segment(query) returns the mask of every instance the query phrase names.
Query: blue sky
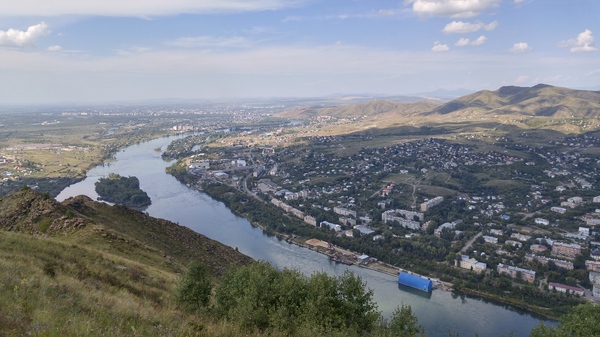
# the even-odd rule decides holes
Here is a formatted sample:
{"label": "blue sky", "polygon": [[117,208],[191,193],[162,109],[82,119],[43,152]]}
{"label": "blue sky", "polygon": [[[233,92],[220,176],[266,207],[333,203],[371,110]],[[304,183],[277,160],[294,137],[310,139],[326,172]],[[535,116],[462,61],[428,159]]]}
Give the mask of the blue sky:
{"label": "blue sky", "polygon": [[184,98],[304,97],[344,93],[406,94],[444,89],[494,90],[504,85],[530,86],[539,83],[576,88],[600,90],[600,20],[600,0],[411,0],[389,1],[367,0],[20,0],[0,2],[0,104],[75,102],[102,102],[147,99]]}

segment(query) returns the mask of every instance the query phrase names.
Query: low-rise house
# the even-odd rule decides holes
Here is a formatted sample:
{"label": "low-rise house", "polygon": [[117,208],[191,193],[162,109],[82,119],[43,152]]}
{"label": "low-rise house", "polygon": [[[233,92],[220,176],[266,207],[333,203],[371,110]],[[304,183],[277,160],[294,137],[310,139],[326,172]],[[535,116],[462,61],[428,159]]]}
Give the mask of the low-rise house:
{"label": "low-rise house", "polygon": [[572,262],[568,261],[550,258],[542,256],[538,256],[533,254],[525,254],[525,259],[530,262],[535,261],[536,261],[542,264],[542,265],[546,265],[548,262],[552,261],[557,267],[562,268],[569,270],[573,270],[574,266]]}
{"label": "low-rise house", "polygon": [[357,230],[362,234],[364,235],[368,235],[374,233],[375,231],[365,226],[359,225],[352,227]]}
{"label": "low-rise house", "polygon": [[584,289],[577,287],[570,286],[552,282],[550,283],[549,284],[549,289],[558,291],[558,292],[575,294],[580,296],[584,296],[585,292],[584,293]]}
{"label": "low-rise house", "polygon": [[525,235],[518,233],[513,233],[512,235],[511,233],[511,238],[513,238],[519,241],[524,242],[529,240],[530,238],[531,240],[531,236]]}
{"label": "low-rise house", "polygon": [[359,219],[363,224],[367,225],[371,223],[372,221],[372,219],[368,216],[367,215],[359,217]]}
{"label": "low-rise house", "polygon": [[589,279],[592,284],[600,284],[600,272],[589,271]]}
{"label": "low-rise house", "polygon": [[592,292],[592,296],[596,297],[600,297],[600,284],[594,284],[593,287]]}
{"label": "low-rise house", "polygon": [[351,226],[351,227],[356,225],[356,219],[351,218],[347,217],[340,217],[339,220],[342,224],[347,226]]}
{"label": "low-rise house", "polygon": [[498,239],[497,237],[489,236],[482,236],[485,242],[488,243],[496,244],[498,243]]}
{"label": "low-rise house", "polygon": [[316,218],[312,217],[314,216],[306,215],[304,218],[304,222],[308,224],[316,227]]}
{"label": "low-rise house", "polygon": [[357,215],[356,211],[351,210],[341,207],[334,207],[333,210],[336,213],[343,216],[352,216],[356,219]]}
{"label": "low-rise house", "polygon": [[600,272],[600,261],[594,261],[586,260],[585,264],[586,266],[586,270]]}
{"label": "low-rise house", "polygon": [[486,263],[484,263],[480,262],[473,258],[469,258],[469,256],[463,255],[462,255],[460,261],[457,261],[460,268],[471,270],[477,273],[480,273],[485,272],[487,266]]}
{"label": "low-rise house", "polygon": [[[397,216],[397,214],[404,214],[400,212],[398,212],[403,210],[390,210],[382,213],[382,220],[386,223],[397,223],[401,226],[406,228],[418,230],[422,225],[418,222],[413,220],[407,216],[406,218],[401,216]],[[410,212],[412,213],[416,213],[418,212]]]}
{"label": "low-rise house", "polygon": [[581,254],[582,247],[578,244],[569,244],[561,242],[554,242],[553,246],[552,247],[552,255],[555,255],[568,257],[573,258],[576,256]]}
{"label": "low-rise house", "polygon": [[537,244],[533,244],[530,246],[530,250],[535,253],[538,253],[543,252],[548,250],[548,247],[544,246],[546,245]]}
{"label": "low-rise house", "polygon": [[502,235],[504,234],[503,230],[497,229],[490,229],[490,234],[495,235],[503,236]]}
{"label": "low-rise house", "polygon": [[516,278],[520,277],[520,279],[530,283],[533,283],[535,280],[535,271],[530,270],[517,267],[513,266],[503,265],[505,264],[499,263],[497,269],[498,273],[503,274],[507,274],[513,278]]}
{"label": "low-rise house", "polygon": [[596,248],[590,252],[590,256],[593,260],[598,261],[600,261],[600,250]]}
{"label": "low-rise house", "polygon": [[520,248],[522,247],[522,243],[517,241],[511,240],[507,240],[506,239],[505,244],[518,248]]}
{"label": "low-rise house", "polygon": [[434,231],[434,235],[438,236],[438,237],[440,236],[444,228],[454,229],[455,225],[453,223],[447,222],[439,226]]}
{"label": "low-rise house", "polygon": [[420,204],[420,206],[421,212],[425,212],[432,208],[433,207],[441,203],[445,199],[441,196],[439,196],[424,202]]}
{"label": "low-rise house", "polygon": [[562,214],[564,214],[566,211],[566,209],[562,207],[554,206],[550,208],[550,210],[557,213]]}
{"label": "low-rise house", "polygon": [[327,221],[322,221],[320,224],[321,227],[327,227],[331,230],[336,231],[334,232],[339,232],[341,231],[341,227],[339,224],[335,224]]}
{"label": "low-rise house", "polygon": [[541,218],[537,218],[534,220],[535,224],[547,226],[549,225],[549,221],[545,219]]}

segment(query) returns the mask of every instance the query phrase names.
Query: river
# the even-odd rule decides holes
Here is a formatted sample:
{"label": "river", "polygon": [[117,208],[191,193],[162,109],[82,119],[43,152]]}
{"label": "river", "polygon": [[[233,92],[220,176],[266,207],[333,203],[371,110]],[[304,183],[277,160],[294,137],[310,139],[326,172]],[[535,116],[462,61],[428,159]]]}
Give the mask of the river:
{"label": "river", "polygon": [[112,172],[125,176],[135,176],[139,179],[141,188],[150,196],[153,204],[145,210],[152,216],[169,220],[188,227],[197,232],[228,245],[257,260],[266,260],[280,268],[295,268],[308,275],[317,271],[324,271],[332,275],[341,275],[347,268],[361,277],[374,292],[374,298],[384,316],[389,317],[394,308],[403,303],[411,306],[429,336],[447,336],[449,331],[465,336],[506,336],[513,331],[518,336],[527,336],[531,329],[544,320],[539,317],[515,308],[483,299],[459,295],[446,291],[436,290],[429,294],[398,286],[395,277],[355,266],[348,266],[331,262],[325,255],[285,242],[263,232],[260,228],[254,227],[245,219],[235,215],[222,203],[214,200],[207,195],[184,185],[165,173],[165,168],[171,164],[162,160],[156,148],[164,149],[175,137],[165,137],[129,147],[116,154],[116,161],[89,170],[86,179],[65,189],[57,196],[57,200],[62,201],[70,197],[83,194],[95,199],[94,182]]}

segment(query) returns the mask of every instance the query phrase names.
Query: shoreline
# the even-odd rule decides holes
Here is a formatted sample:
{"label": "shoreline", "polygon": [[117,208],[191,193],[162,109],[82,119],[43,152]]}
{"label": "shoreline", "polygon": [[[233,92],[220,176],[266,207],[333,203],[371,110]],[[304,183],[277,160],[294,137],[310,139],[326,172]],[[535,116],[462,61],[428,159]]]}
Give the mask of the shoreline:
{"label": "shoreline", "polygon": [[[400,271],[405,271],[409,273],[430,279],[436,284],[433,290],[438,290],[454,292],[477,298],[494,301],[500,304],[510,306],[527,312],[542,317],[547,320],[557,321],[558,318],[547,314],[542,311],[530,307],[525,303],[520,303],[510,300],[503,299],[487,293],[469,289],[455,289],[452,283],[442,281],[436,278],[428,277],[415,273],[409,270],[393,266],[377,260],[377,264],[385,265],[390,269],[397,270],[397,272],[387,272],[379,268],[375,268],[374,263],[364,264],[352,263],[353,265],[391,276],[397,277]],[[265,226],[250,220],[243,214],[241,214],[228,207],[231,212],[245,219],[253,226],[261,228],[265,232],[273,235],[280,239],[284,240],[289,243],[326,255],[332,258],[336,253],[329,254],[325,251],[316,247],[312,247],[306,243],[312,239],[308,239],[303,243],[298,241],[298,239],[288,235],[273,231]],[[195,186],[198,184],[194,184],[189,188],[193,188],[206,194],[215,200],[223,202],[221,199],[206,192],[206,191]],[[351,252],[339,247],[335,247],[335,251]],[[341,260],[337,263],[343,263]]]}
{"label": "shoreline", "polygon": [[[434,290],[453,291],[453,284],[449,282],[444,282],[437,278],[427,277],[408,270],[404,269],[379,261],[371,261],[367,263],[358,263],[356,256],[360,255],[359,253],[350,251],[343,248],[331,245],[333,251],[328,252],[323,248],[327,247],[327,243],[313,238],[307,239],[303,242],[299,241],[297,237],[284,234],[274,231],[259,223],[251,221],[243,214],[241,214],[228,207],[231,212],[245,219],[253,226],[261,228],[265,232],[273,235],[280,239],[285,241],[290,244],[294,244],[300,247],[308,249],[327,256],[337,263],[349,265],[353,265],[391,276],[397,281],[398,275],[403,271],[425,278],[432,280],[435,285]],[[208,195],[212,198],[222,202],[219,198],[208,193],[200,185],[196,183],[191,185],[185,185]],[[312,245],[308,242],[314,240],[320,241],[320,244]]]}

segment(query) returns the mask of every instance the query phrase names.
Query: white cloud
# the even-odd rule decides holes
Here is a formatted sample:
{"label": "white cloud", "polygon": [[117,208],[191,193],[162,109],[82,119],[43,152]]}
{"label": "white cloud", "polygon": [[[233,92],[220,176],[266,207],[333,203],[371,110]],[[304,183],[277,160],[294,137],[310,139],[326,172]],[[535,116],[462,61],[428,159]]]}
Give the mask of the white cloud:
{"label": "white cloud", "polygon": [[497,21],[494,21],[489,24],[485,25],[484,23],[480,22],[471,23],[467,22],[458,21],[454,21],[449,23],[443,28],[442,32],[447,34],[454,33],[462,34],[475,32],[481,29],[490,30],[495,29],[498,25]]}
{"label": "white cloud", "polygon": [[412,7],[413,11],[419,14],[427,14],[439,16],[461,18],[474,17],[491,8],[498,6],[501,0],[407,0],[406,3],[412,3]]}
{"label": "white cloud", "polygon": [[471,43],[474,46],[478,46],[484,44],[487,40],[487,38],[483,35],[479,37]]}
{"label": "white cloud", "polygon": [[515,53],[522,53],[528,51],[530,51],[532,48],[525,42],[521,42],[519,43],[515,43],[512,48],[509,49],[510,52]]}
{"label": "white cloud", "polygon": [[489,24],[484,26],[483,28],[488,31],[493,30],[499,26],[497,25],[499,25],[497,21],[494,21]]}
{"label": "white cloud", "polygon": [[49,34],[50,32],[46,23],[42,22],[38,24],[31,26],[25,31],[14,29],[10,29],[6,31],[0,30],[0,46],[16,47],[20,47],[34,45],[37,39],[42,36]]}
{"label": "white cloud", "polygon": [[57,52],[62,51],[63,48],[61,46],[57,45],[52,45],[54,46],[49,46],[47,49],[48,51],[53,52]]}
{"label": "white cloud", "polygon": [[126,0],[107,0],[97,1],[75,0],[20,0],[16,1],[0,1],[0,14],[7,16],[44,16],[77,15],[122,16],[132,16],[136,17],[172,15],[186,13],[202,13],[248,11],[275,10],[287,7],[297,6],[307,0],[184,0]]}
{"label": "white cloud", "polygon": [[524,2],[526,0],[514,0],[514,3],[517,4]]}
{"label": "white cloud", "polygon": [[222,37],[202,36],[197,37],[185,37],[179,38],[175,40],[167,42],[168,45],[185,48],[246,48],[252,46],[252,41],[244,37]]}
{"label": "white cloud", "polygon": [[449,51],[449,49],[448,45],[444,44],[442,44],[438,41],[436,41],[435,40],[434,45],[431,50],[434,52],[444,52]]}
{"label": "white cloud", "polygon": [[522,84],[526,83],[529,78],[528,76],[522,75],[520,77],[519,75],[515,81],[515,84]]}
{"label": "white cloud", "polygon": [[385,18],[398,17],[404,14],[405,10],[387,9],[381,9],[355,14],[347,14],[325,15],[303,16],[294,16],[294,15],[285,17],[281,22],[300,22],[323,21],[339,20],[358,19],[376,19]]}
{"label": "white cloud", "polygon": [[579,34],[578,34],[577,38],[568,40],[566,41],[562,41],[558,46],[565,47],[569,47],[571,52],[588,52],[597,51],[598,49],[594,47],[594,38],[591,31],[587,29]]}
{"label": "white cloud", "polygon": [[[0,75],[0,100],[3,104],[72,101],[104,101],[171,97],[176,98],[192,98],[320,96],[335,92],[376,92],[398,94],[429,90],[429,86],[442,87],[468,82],[473,89],[492,88],[513,84],[520,75],[529,76],[529,83],[548,83],[568,87],[594,87],[598,85],[597,77],[585,76],[591,70],[600,69],[600,59],[568,53],[559,58],[546,55],[520,54],[518,62],[502,53],[462,53],[446,52],[435,53],[428,49],[417,52],[335,44],[323,46],[302,44],[281,46],[261,45],[254,48],[220,48],[208,49],[156,48],[145,51],[138,47],[137,52],[94,55],[63,50],[59,53],[29,51],[17,48],[0,48]],[[550,76],[556,76],[557,80],[551,80]]]}
{"label": "white cloud", "polygon": [[487,37],[486,37],[482,35],[483,36],[481,36],[475,40],[471,41],[470,39],[466,38],[462,38],[458,40],[455,44],[455,46],[463,47],[469,45],[474,46],[478,46],[483,44],[487,41]]}
{"label": "white cloud", "polygon": [[460,46],[458,47],[466,46],[470,44],[470,39],[466,38],[460,38],[455,44],[455,46]]}

